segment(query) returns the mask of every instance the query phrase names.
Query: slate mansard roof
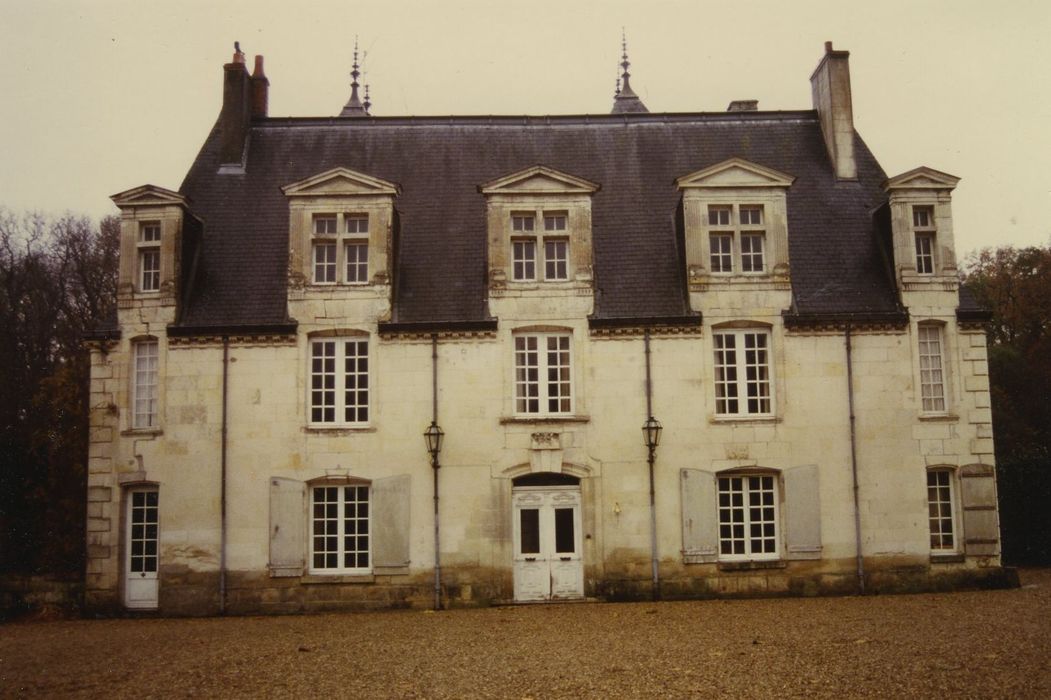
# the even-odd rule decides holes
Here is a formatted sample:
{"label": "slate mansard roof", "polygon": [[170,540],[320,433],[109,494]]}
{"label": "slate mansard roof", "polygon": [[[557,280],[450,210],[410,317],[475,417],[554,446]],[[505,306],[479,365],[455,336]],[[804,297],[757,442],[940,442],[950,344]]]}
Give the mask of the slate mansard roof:
{"label": "slate mansard roof", "polygon": [[826,150],[816,111],[770,112],[529,117],[258,119],[251,124],[244,174],[219,174],[219,129],[213,129],[180,189],[205,227],[199,267],[178,325],[196,328],[287,324],[287,274],[289,243],[289,205],[280,187],[341,166],[398,184],[393,323],[474,322],[487,320],[486,203],[478,185],[533,165],[546,166],[601,184],[591,203],[595,288],[595,320],[689,317],[679,177],[736,156],[797,177],[787,192],[788,234],[794,313],[802,317],[851,315],[901,317],[887,251],[882,249],[872,214],[887,199],[880,186],[887,177],[861,139],[856,136],[857,182],[837,181]]}

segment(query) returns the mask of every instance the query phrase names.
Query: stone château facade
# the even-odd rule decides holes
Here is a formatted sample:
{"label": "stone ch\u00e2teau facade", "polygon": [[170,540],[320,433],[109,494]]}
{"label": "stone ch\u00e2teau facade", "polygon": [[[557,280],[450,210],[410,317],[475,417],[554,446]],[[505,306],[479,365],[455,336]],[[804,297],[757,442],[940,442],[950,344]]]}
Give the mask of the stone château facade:
{"label": "stone ch\u00e2teau facade", "polygon": [[[339,118],[272,118],[267,113],[268,82],[259,57],[251,75],[239,50],[224,68],[224,100],[219,118],[178,192],[147,184],[112,197],[123,215],[118,310],[114,323],[93,333],[86,602],[96,612],[152,608],[166,614],[280,612],[351,607],[484,605],[500,601],[813,593],[933,588],[1007,580],[1000,559],[983,312],[957,281],[950,198],[958,178],[923,166],[889,179],[854,130],[847,53],[827,46],[812,77],[813,110],[767,112],[744,100],[722,113],[650,113],[630,87],[627,70],[609,115],[485,117],[375,117],[354,92]],[[429,452],[422,433],[442,431],[440,451]]]}

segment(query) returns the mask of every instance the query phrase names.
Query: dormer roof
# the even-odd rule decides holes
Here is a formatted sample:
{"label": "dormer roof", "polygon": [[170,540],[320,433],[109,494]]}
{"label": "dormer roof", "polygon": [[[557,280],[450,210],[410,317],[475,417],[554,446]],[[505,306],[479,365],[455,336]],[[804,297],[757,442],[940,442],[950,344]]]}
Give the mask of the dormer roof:
{"label": "dormer roof", "polygon": [[296,182],[280,187],[287,197],[310,196],[398,195],[399,189],[397,184],[343,167],[337,167]]}
{"label": "dormer roof", "polygon": [[796,178],[786,173],[735,157],[702,169],[677,179],[676,184],[680,189],[701,188],[781,187],[786,188],[792,185]]}
{"label": "dormer roof", "polygon": [[490,181],[478,187],[479,192],[488,195],[504,193],[525,194],[592,194],[600,189],[600,185],[578,177],[541,165],[536,165]]}
{"label": "dormer roof", "polygon": [[883,189],[887,191],[906,189],[935,190],[953,190],[960,180],[960,178],[925,166],[921,166],[885,180],[882,185]]}
{"label": "dormer roof", "polygon": [[187,206],[187,197],[177,192],[150,184],[146,184],[110,196],[110,198],[118,208],[146,206],[161,206],[170,205]]}

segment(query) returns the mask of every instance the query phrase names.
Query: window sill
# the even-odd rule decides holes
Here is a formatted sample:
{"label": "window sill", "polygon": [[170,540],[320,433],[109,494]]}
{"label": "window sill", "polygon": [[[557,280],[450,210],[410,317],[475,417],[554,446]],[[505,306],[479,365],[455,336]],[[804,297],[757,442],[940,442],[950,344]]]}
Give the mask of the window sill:
{"label": "window sill", "polygon": [[336,426],[304,426],[302,430],[308,434],[313,434],[333,436],[343,436],[358,433],[372,433],[377,432],[377,428],[373,426],[344,426],[338,425]]}
{"label": "window sill", "polygon": [[133,428],[120,431],[121,436],[137,437],[146,438],[150,438],[163,435],[163,428]]}
{"label": "window sill", "polygon": [[954,414],[946,413],[931,413],[929,414],[921,414],[918,416],[918,420],[926,422],[959,422],[959,416]]}
{"label": "window sill", "polygon": [[584,415],[540,415],[534,416],[530,415],[528,416],[504,416],[499,419],[500,425],[513,424],[546,424],[569,423],[586,423],[590,422],[590,416]]}
{"label": "window sill", "polygon": [[732,561],[719,561],[717,565],[718,571],[742,571],[772,569],[784,569],[788,565],[782,560],[779,559],[775,560]]}
{"label": "window sill", "polygon": [[938,564],[961,563],[965,562],[965,555],[960,552],[952,552],[938,553],[932,552],[930,555],[930,562],[933,564]]}
{"label": "window sill", "polygon": [[711,424],[724,424],[745,425],[754,424],[758,425],[763,424],[780,423],[783,419],[779,416],[751,416],[745,415],[741,416],[727,415],[718,415],[714,416],[710,416],[708,422]]}
{"label": "window sill", "polygon": [[375,582],[375,574],[325,574],[311,573],[313,574],[304,574],[301,578],[301,583],[306,584],[370,584]]}

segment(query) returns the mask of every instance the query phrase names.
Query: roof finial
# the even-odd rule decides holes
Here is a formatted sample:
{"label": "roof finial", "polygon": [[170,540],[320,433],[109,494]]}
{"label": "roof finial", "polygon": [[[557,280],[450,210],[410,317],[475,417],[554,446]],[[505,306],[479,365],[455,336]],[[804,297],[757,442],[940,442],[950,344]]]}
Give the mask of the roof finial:
{"label": "roof finial", "polygon": [[648,110],[631,88],[630,83],[630,74],[628,69],[630,65],[627,52],[626,35],[622,26],[622,60],[620,64],[622,72],[618,80],[612,113],[639,112],[648,112]]}
{"label": "roof finial", "polygon": [[352,90],[351,97],[341,112],[340,116],[344,117],[367,116],[367,111],[360,101],[358,94],[359,83],[357,78],[362,74],[359,72],[358,55],[358,40],[356,35],[355,40],[352,69],[351,73],[352,81],[351,86]]}
{"label": "roof finial", "polygon": [[365,82],[365,94],[364,99],[363,106],[366,112],[366,114],[370,114],[369,109],[370,111],[371,104],[369,94],[369,84]]}
{"label": "roof finial", "polygon": [[370,115],[370,111],[371,103],[369,93],[369,89],[367,63],[367,50],[362,51],[362,76],[364,81],[364,87],[365,91],[363,103],[363,107],[367,115]]}

